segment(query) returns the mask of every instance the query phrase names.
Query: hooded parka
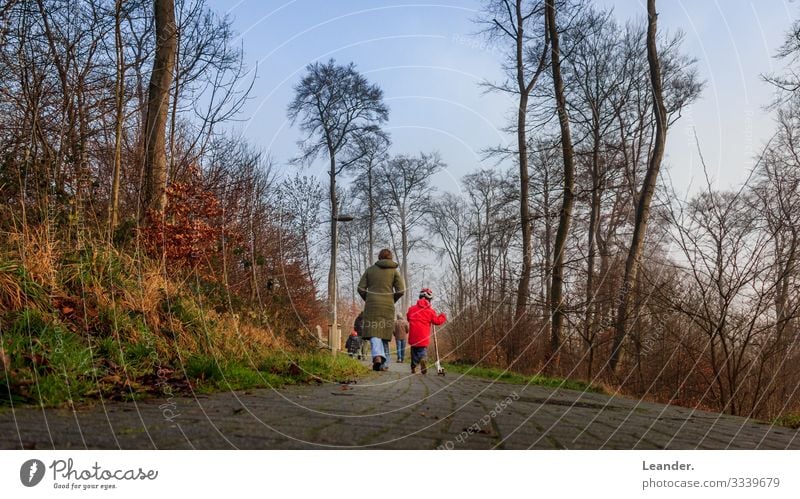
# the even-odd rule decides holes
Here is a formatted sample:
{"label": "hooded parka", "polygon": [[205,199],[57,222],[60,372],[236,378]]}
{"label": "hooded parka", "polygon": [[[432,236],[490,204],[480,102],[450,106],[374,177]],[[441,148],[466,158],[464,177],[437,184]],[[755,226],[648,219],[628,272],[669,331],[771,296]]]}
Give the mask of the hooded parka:
{"label": "hooded parka", "polygon": [[394,305],[403,295],[405,291],[405,284],[398,268],[398,264],[390,259],[379,260],[365,271],[360,280],[358,286],[359,295],[365,300],[365,304],[363,320],[363,338],[376,337],[387,341],[392,339],[394,329],[395,311]]}

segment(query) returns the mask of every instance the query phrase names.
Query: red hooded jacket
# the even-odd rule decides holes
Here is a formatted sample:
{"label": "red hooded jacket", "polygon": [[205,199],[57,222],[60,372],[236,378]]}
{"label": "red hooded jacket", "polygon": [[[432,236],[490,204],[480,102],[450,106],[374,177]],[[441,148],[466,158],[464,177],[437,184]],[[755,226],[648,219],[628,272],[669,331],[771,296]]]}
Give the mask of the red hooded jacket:
{"label": "red hooded jacket", "polygon": [[411,306],[407,313],[407,317],[409,324],[409,333],[408,344],[412,347],[427,347],[430,342],[430,324],[440,325],[446,323],[446,316],[444,313],[438,314],[431,306],[430,302],[426,299],[420,298],[415,305]]}

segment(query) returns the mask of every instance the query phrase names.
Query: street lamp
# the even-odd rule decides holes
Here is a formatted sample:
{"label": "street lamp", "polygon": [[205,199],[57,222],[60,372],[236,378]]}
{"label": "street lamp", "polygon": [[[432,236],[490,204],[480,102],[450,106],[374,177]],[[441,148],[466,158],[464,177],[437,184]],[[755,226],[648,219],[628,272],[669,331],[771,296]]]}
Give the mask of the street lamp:
{"label": "street lamp", "polygon": [[329,278],[329,299],[331,303],[329,334],[329,346],[334,357],[340,346],[340,334],[338,322],[337,288],[336,269],[336,257],[338,250],[338,228],[337,226],[339,222],[349,222],[354,220],[354,216],[349,214],[337,214],[331,218],[333,229],[333,237],[331,266]]}

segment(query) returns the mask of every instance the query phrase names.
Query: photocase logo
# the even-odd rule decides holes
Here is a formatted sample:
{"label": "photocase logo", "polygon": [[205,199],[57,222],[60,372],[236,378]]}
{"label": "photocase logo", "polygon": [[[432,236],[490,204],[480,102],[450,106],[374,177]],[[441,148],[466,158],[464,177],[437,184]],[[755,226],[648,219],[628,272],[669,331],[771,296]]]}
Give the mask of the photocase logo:
{"label": "photocase logo", "polygon": [[27,487],[33,487],[39,484],[43,478],[45,473],[45,466],[43,462],[37,459],[30,459],[22,464],[20,471],[20,479],[23,485]]}

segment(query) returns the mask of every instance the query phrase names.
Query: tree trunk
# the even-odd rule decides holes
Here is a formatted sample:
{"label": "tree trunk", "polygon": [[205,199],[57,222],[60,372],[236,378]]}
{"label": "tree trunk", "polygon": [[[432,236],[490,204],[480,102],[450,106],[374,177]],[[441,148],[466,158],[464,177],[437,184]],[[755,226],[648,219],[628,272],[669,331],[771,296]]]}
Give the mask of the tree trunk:
{"label": "tree trunk", "polygon": [[312,266],[312,263],[310,251],[308,229],[303,226],[301,235],[302,239],[305,258],[307,273],[308,271],[308,277],[313,289],[317,290],[317,285]]}
{"label": "tree trunk", "polygon": [[178,105],[178,101],[181,89],[180,72],[180,59],[182,55],[180,51],[180,35],[179,31],[176,40],[175,63],[176,67],[174,73],[174,80],[172,83],[173,91],[170,116],[169,133],[169,162],[167,172],[167,178],[172,177],[174,180],[176,167],[175,162],[176,151],[175,153],[176,132]]}
{"label": "tree trunk", "polygon": [[544,244],[545,248],[544,257],[545,289],[545,297],[543,315],[548,325],[550,324],[550,308],[552,301],[551,291],[552,281],[552,238],[553,226],[550,208],[550,172],[545,168],[544,175],[543,188]]}
{"label": "tree trunk", "polygon": [[116,64],[115,113],[115,136],[111,199],[109,211],[109,238],[113,240],[113,235],[119,221],[119,196],[121,165],[122,131],[123,125],[124,79],[125,75],[124,58],[124,49],[121,32],[122,0],[115,0],[115,34]]}
{"label": "tree trunk", "polygon": [[[87,144],[88,132],[88,119],[86,113],[87,108],[85,100],[85,93],[83,76],[78,79],[78,86],[76,98],[78,126],[78,137],[77,148],[75,155],[77,160],[76,169],[76,184],[75,221],[85,220],[84,215],[86,208],[91,205],[91,193],[88,164],[88,148]],[[83,241],[84,224],[79,223],[76,229],[78,247],[82,247]]]}
{"label": "tree trunk", "polygon": [[624,280],[619,296],[619,305],[616,319],[614,340],[608,367],[613,374],[619,361],[621,346],[627,332],[627,314],[630,300],[629,295],[636,282],[638,267],[642,252],[649,217],[650,205],[656,187],[658,175],[664,152],[667,126],[665,106],[663,100],[661,73],[656,44],[657,16],[655,8],[655,0],[648,0],[647,56],[654,103],[653,111],[656,127],[653,150],[644,179],[641,193],[638,199],[633,236],[626,263]]}
{"label": "tree trunk", "polygon": [[367,169],[368,191],[368,210],[369,216],[368,239],[368,247],[367,266],[376,256],[374,252],[374,236],[375,214],[373,187],[373,175],[372,171],[373,167],[372,162],[370,162]]}
{"label": "tree trunk", "polygon": [[408,256],[409,252],[408,231],[405,219],[405,213],[402,214],[401,231],[401,240],[402,262],[402,275],[407,290],[402,297],[402,302],[403,312],[407,311],[410,305],[410,298],[411,294],[408,273]]}
{"label": "tree trunk", "polygon": [[356,290],[358,282],[355,279],[356,275],[355,262],[358,258],[354,256],[352,236],[352,232],[348,236],[348,263],[350,275],[351,302],[351,304],[357,303]]}
{"label": "tree trunk", "polygon": [[571,221],[573,203],[574,165],[574,154],[570,131],[560,64],[560,52],[558,31],[555,20],[555,11],[554,0],[547,0],[545,7],[548,29],[550,34],[552,74],[561,134],[561,140],[564,169],[564,189],[558,227],[555,240],[551,298],[551,313],[552,317],[549,359],[557,358],[561,343],[561,328],[564,314],[562,300],[563,281],[564,275],[563,266],[567,237]]}
{"label": "tree trunk", "polygon": [[529,194],[529,180],[526,137],[525,128],[528,96],[523,94],[520,98],[517,123],[518,133],[520,184],[520,215],[522,238],[522,268],[518,287],[514,319],[515,323],[520,320],[527,310],[527,305],[529,298],[530,278],[532,263],[532,228],[530,223]]}
{"label": "tree trunk", "polygon": [[330,262],[328,280],[328,301],[329,323],[334,326],[337,322],[336,291],[336,273],[338,226],[337,227],[338,206],[336,192],[336,167],[335,154],[333,150],[329,150],[330,164],[330,186],[329,193],[331,206],[330,235]]}
{"label": "tree trunk", "polygon": [[593,369],[596,347],[595,342],[598,336],[598,320],[605,324],[608,311],[608,297],[605,291],[609,287],[606,283],[610,270],[610,255],[608,250],[608,246],[599,229],[596,235],[596,244],[600,262],[599,271],[599,275],[602,276],[601,281],[598,285],[598,289],[597,293],[603,292],[602,298],[594,300],[594,323],[595,328],[590,334],[591,347],[589,351],[587,367],[587,379],[592,379],[594,375]]}
{"label": "tree trunk", "polygon": [[[529,182],[528,159],[526,132],[526,119],[530,86],[526,86],[523,69],[524,63],[523,45],[524,41],[523,32],[523,18],[521,0],[516,0],[516,7],[516,58],[517,82],[520,93],[517,120],[518,157],[520,176],[520,218],[522,237],[522,265],[520,278],[518,286],[514,319],[516,325],[526,312],[529,298],[530,278],[532,263],[532,228],[530,223],[529,202]],[[511,335],[517,335],[512,330]]]}
{"label": "tree trunk", "polygon": [[250,207],[248,216],[249,222],[249,227],[250,249],[251,253],[250,258],[251,263],[250,274],[252,280],[251,289],[251,300],[255,303],[259,296],[258,290],[257,267],[257,260],[258,260],[255,248],[256,234],[255,228],[256,204],[256,194],[251,189],[250,196]]}
{"label": "tree trunk", "polygon": [[148,92],[147,119],[145,130],[145,160],[144,215],[148,209],[157,212],[163,211],[166,205],[166,182],[167,166],[165,137],[170,88],[172,81],[177,48],[177,33],[173,0],[154,0],[156,42],[155,57]]}
{"label": "tree trunk", "polygon": [[592,190],[590,220],[588,234],[587,276],[586,285],[586,298],[584,322],[584,340],[586,344],[588,356],[587,379],[591,379],[593,358],[595,325],[596,317],[593,313],[593,306],[595,299],[594,273],[596,254],[596,240],[595,235],[598,229],[600,212],[600,204],[601,198],[600,193],[599,176],[600,133],[598,120],[595,112],[595,117],[593,125],[593,146],[591,178],[592,182]]}

